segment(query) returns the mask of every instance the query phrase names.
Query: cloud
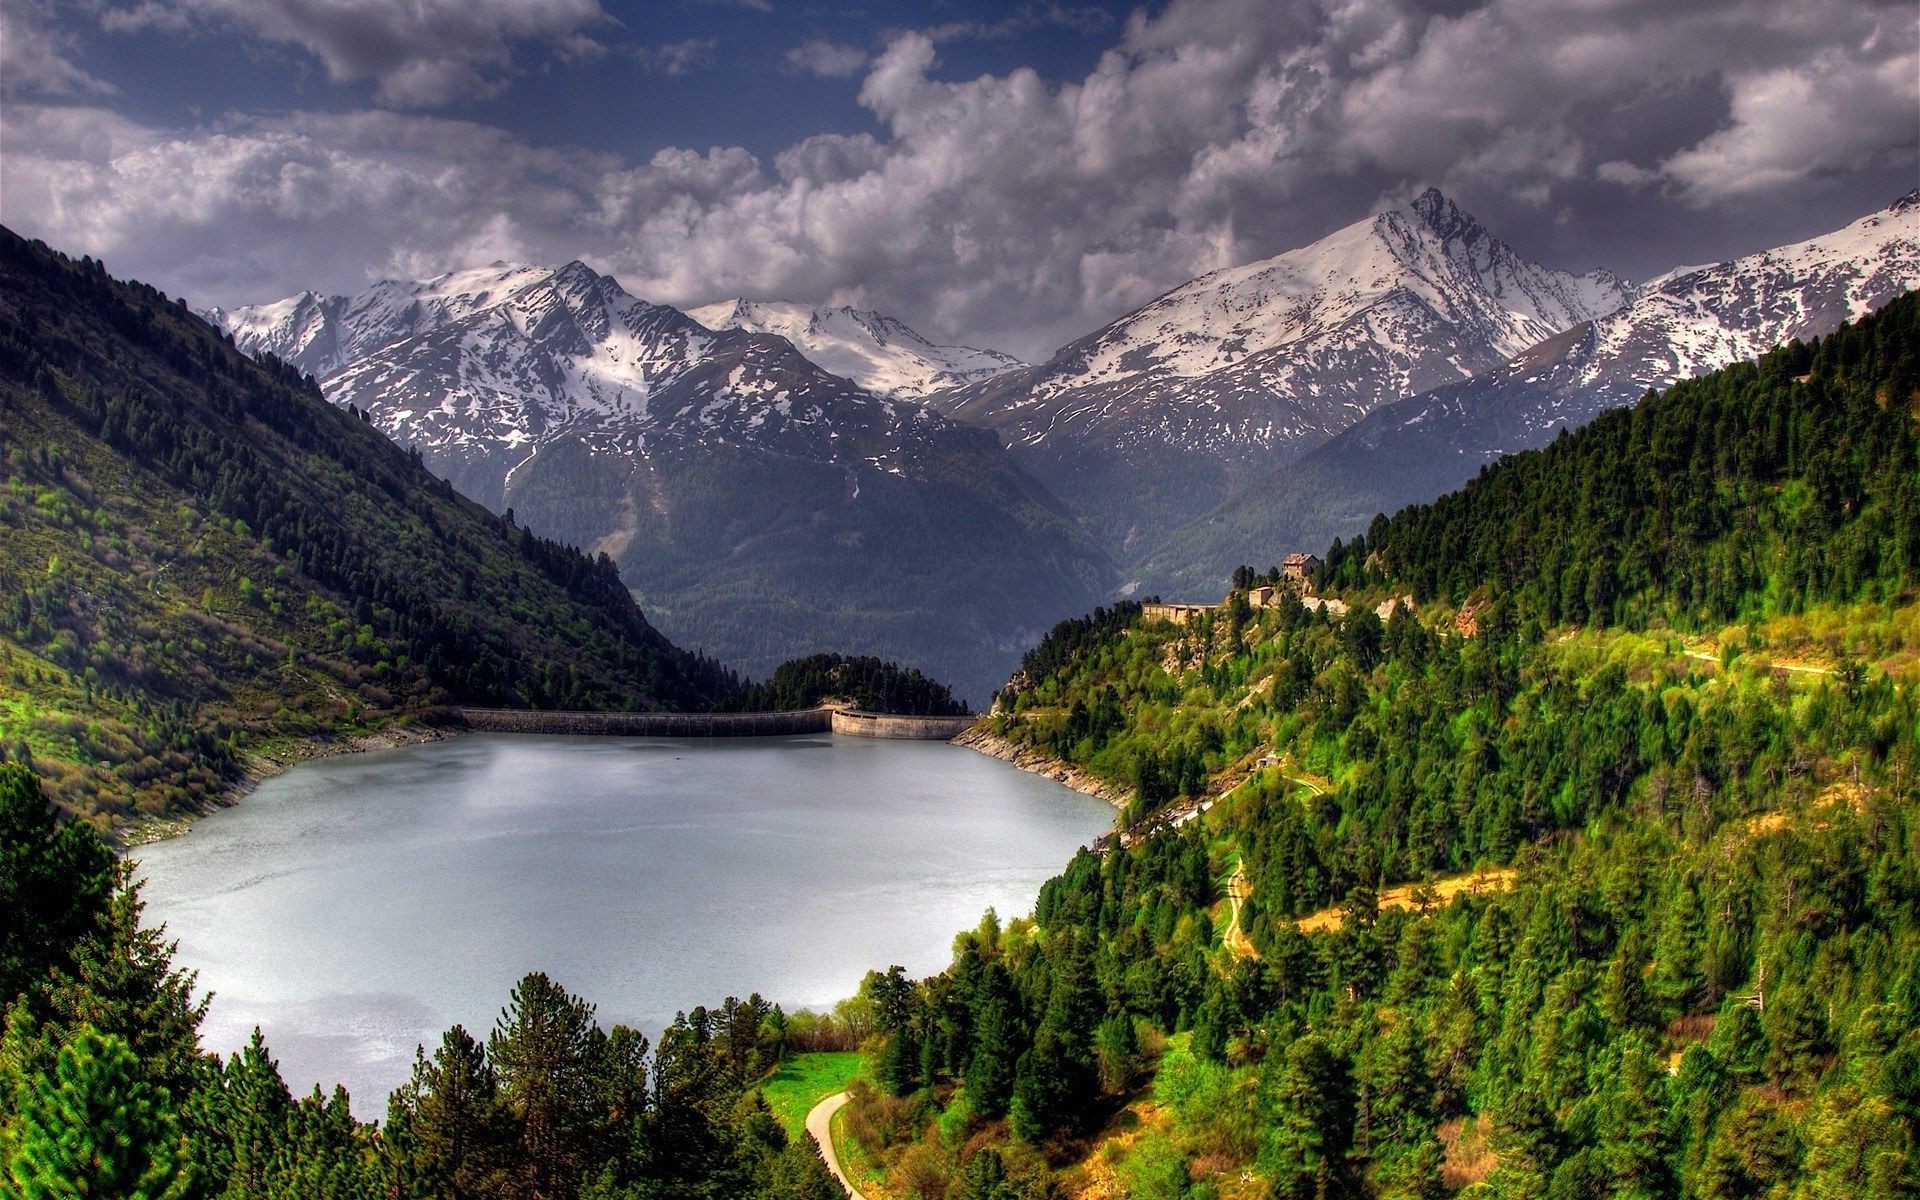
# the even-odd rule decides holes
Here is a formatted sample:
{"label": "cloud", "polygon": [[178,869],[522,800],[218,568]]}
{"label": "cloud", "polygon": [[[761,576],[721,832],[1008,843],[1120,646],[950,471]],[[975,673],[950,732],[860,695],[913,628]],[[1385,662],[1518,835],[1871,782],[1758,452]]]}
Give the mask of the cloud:
{"label": "cloud", "polygon": [[6,7],[0,7],[0,94],[11,100],[15,95],[64,96],[111,93],[116,89],[73,63],[74,38],[56,30],[49,7],[40,0],[8,0]]}
{"label": "cloud", "polygon": [[1814,177],[1840,175],[1912,147],[1889,146],[1884,134],[1904,124],[1911,139],[1920,139],[1920,113],[1916,113],[1916,80],[1920,80],[1920,60],[1910,47],[1875,64],[1857,63],[1838,48],[1825,49],[1804,65],[1735,74],[1728,79],[1732,123],[1698,143],[1665,158],[1658,175],[1677,184],[1689,200],[1700,205],[1773,194]]}
{"label": "cloud", "polygon": [[1043,28],[1057,28],[1088,36],[1104,32],[1114,23],[1111,14],[1100,7],[1031,1],[1012,15],[994,21],[958,20],[945,23],[924,31],[932,41],[943,42],[966,39],[995,40],[1017,36]]}
{"label": "cloud", "polygon": [[716,59],[717,39],[696,37],[676,42],[647,47],[633,47],[630,54],[646,69],[663,75],[678,76],[712,65]]}
{"label": "cloud", "polygon": [[896,313],[935,335],[1039,355],[1198,273],[1295,247],[1358,218],[1414,182],[1439,184],[1524,251],[1570,267],[1608,265],[1634,274],[1796,239],[1855,217],[1906,190],[1920,157],[1914,138],[1915,33],[1903,5],[1821,0],[1336,0],[1280,6],[1261,0],[1177,0],[1131,18],[1085,77],[1059,84],[1026,69],[956,81],[945,77],[932,33],[899,33],[865,64],[858,95],[877,131],[810,136],[763,161],[740,147],[664,150],[641,162],[581,149],[549,150],[480,124],[389,112],[238,117],[196,129],[145,127],[97,109],[15,104],[7,122],[7,222],[201,302],[229,304],[503,257],[556,262],[582,256],[647,298],[685,305],[733,295],[856,302]]}
{"label": "cloud", "polygon": [[144,0],[134,8],[106,10],[101,25],[110,32],[129,32],[148,28],[182,29],[200,23],[234,28],[265,40],[299,46],[317,58],[336,82],[372,80],[379,103],[407,107],[433,107],[497,93],[513,67],[516,44],[544,45],[566,57],[601,49],[587,31],[615,24],[595,0]]}
{"label": "cloud", "polygon": [[820,38],[811,38],[785,52],[785,61],[788,69],[828,78],[852,78],[870,61],[867,51],[857,46],[836,43]]}

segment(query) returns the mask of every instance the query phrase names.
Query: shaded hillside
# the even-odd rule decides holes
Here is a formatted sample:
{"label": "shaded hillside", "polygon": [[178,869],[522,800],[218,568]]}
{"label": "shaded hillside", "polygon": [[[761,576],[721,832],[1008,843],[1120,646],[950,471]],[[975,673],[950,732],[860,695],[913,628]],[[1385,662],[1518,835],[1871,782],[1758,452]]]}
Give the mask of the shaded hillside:
{"label": "shaded hillside", "polygon": [[1505,459],[1459,491],[1378,522],[1365,536],[1330,551],[1322,578],[1335,587],[1391,582],[1411,587],[1417,597],[1462,601],[1484,586],[1519,618],[1547,623],[1643,624],[1660,617],[1681,624],[1777,615],[1822,602],[1899,602],[1911,599],[1920,569],[1920,435],[1915,424],[1920,377],[1920,293],[1908,293],[1875,315],[1815,343],[1790,346],[1608,413],[1549,447]]}
{"label": "shaded hillside", "polygon": [[425,706],[456,702],[555,707],[703,707],[725,700],[734,686],[722,670],[674,647],[642,617],[611,563],[534,536],[463,498],[356,415],[331,406],[294,370],[240,355],[220,333],[146,286],[114,282],[91,260],[76,263],[5,231],[0,237],[0,442],[8,483],[0,502],[0,589],[7,597],[0,647],[0,744],[36,765],[69,809],[106,816],[154,814],[207,802],[240,773],[243,751],[275,736],[332,734]]}

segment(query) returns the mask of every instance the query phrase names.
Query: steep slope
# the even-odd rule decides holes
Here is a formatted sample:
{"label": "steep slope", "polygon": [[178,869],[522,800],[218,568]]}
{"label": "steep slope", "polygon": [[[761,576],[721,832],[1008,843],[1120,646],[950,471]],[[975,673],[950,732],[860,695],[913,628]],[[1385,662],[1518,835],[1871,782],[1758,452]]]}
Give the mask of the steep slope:
{"label": "steep slope", "polygon": [[687,314],[710,329],[740,329],[784,337],[812,362],[829,372],[849,379],[875,395],[901,399],[921,400],[936,392],[975,383],[1023,365],[1019,360],[998,351],[936,344],[902,322],[879,313],[845,306],[819,307],[788,302],[735,299],[690,309]]}
{"label": "steep slope", "polygon": [[[1920,793],[1913,731],[1920,707],[1920,295],[1826,338],[1691,382],[1494,467],[1463,490],[1385,522],[1362,546],[1331,556],[1318,586],[1352,601],[1345,617],[1290,601],[1255,608],[1244,585],[1216,610],[1177,624],[1132,604],[1063,625],[1029,656],[985,727],[1010,746],[1135,791],[1138,822],[1102,853],[1085,852],[1042,891],[1032,920],[961,935],[950,970],[923,983],[870,975],[865,995],[887,1014],[870,1092],[844,1118],[890,1185],[926,1179],[938,1145],[993,1147],[1037,1194],[1047,1171],[1017,1154],[1021,1141],[1079,1160],[1061,1183],[1068,1194],[1323,1196],[1914,1195],[1913,1066],[1920,1061]],[[882,1121],[910,1096],[964,1086],[965,1103],[937,1122]],[[1362,599],[1412,591],[1418,604],[1382,625]],[[1465,601],[1483,617],[1470,635],[1455,622]]]}
{"label": "steep slope", "polygon": [[1035,475],[1087,517],[1113,548],[1133,548],[1211,508],[1236,484],[1308,451],[1383,404],[1493,367],[1540,339],[1615,308],[1627,298],[1625,286],[1606,274],[1575,276],[1529,264],[1436,190],[1284,255],[1201,277],[1057,352],[1050,360],[936,398],[944,412],[995,429]]}
{"label": "steep slope", "polygon": [[1249,553],[1276,559],[1294,548],[1319,546],[1362,529],[1373,515],[1438,496],[1501,455],[1547,443],[1559,430],[1584,424],[1606,408],[1630,403],[1646,392],[1756,355],[1783,341],[1820,335],[1920,284],[1920,192],[1828,235],[1720,264],[1677,271],[1650,282],[1625,308],[1537,343],[1495,371],[1382,408],[1301,460],[1260,479],[1199,520],[1148,551],[1134,574],[1146,589],[1209,594]]}
{"label": "steep slope", "polygon": [[249,359],[178,304],[0,230],[0,433],[10,478],[0,502],[0,591],[8,598],[0,646],[0,746],[36,764],[67,808],[108,818],[161,813],[210,801],[242,773],[241,753],[275,739],[346,733],[425,706],[461,701],[559,707],[703,707],[730,697],[734,685],[719,669],[675,648],[643,618],[609,562],[534,536],[463,498],[362,420],[329,404],[294,370]]}
{"label": "steep slope", "polygon": [[[1113,583],[1112,568],[1053,498],[1016,468],[990,436],[913,403],[880,398],[812,363],[784,338],[745,330],[708,328],[670,307],[646,303],[576,261],[557,271],[474,272],[417,285],[384,284],[341,305],[337,325],[371,348],[321,380],[329,400],[358,410],[468,495],[548,535],[608,553],[667,633],[759,676],[787,658],[827,649],[904,661],[979,698],[999,682],[1018,650],[1063,613],[1085,605]],[[391,317],[384,333],[367,313]]]}

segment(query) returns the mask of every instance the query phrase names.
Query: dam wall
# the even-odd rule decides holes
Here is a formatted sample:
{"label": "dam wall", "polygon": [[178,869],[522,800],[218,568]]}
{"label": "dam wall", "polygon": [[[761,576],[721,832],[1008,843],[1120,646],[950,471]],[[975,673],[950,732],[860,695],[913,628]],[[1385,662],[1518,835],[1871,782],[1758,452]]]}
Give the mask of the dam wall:
{"label": "dam wall", "polygon": [[978,718],[974,716],[926,716],[881,714],[849,709],[836,709],[831,711],[831,725],[833,732],[844,735],[877,738],[949,741],[971,727]]}
{"label": "dam wall", "polygon": [[624,712],[582,712],[471,708],[450,709],[447,725],[477,732],[606,736],[711,737],[773,736],[829,732],[832,727],[832,711],[824,708],[778,712],[728,713]]}
{"label": "dam wall", "polygon": [[971,726],[977,718],[893,715],[830,707],[774,712],[716,713],[556,711],[462,707],[444,710],[440,723],[452,728],[480,732],[586,736],[667,737],[746,737],[828,733],[871,738],[926,740],[950,740]]}

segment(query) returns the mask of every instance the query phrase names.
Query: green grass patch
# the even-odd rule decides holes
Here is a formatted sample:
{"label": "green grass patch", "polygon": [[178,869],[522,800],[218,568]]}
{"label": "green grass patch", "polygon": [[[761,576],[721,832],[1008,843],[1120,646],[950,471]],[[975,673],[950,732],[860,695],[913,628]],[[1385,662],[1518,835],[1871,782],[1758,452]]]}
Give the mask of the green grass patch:
{"label": "green grass patch", "polygon": [[803,1137],[806,1115],[821,1099],[846,1089],[865,1067],[865,1057],[857,1052],[823,1052],[793,1055],[762,1085],[762,1091],[769,1105],[791,1137]]}

